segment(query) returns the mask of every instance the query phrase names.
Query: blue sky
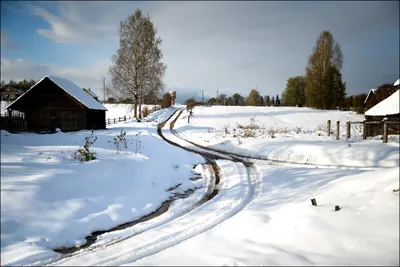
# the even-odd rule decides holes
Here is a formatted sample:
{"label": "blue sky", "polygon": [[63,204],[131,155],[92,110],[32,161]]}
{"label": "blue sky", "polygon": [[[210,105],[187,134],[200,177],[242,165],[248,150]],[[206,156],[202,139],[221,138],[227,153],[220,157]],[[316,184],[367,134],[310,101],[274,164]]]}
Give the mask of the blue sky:
{"label": "blue sky", "polygon": [[251,88],[257,87],[263,95],[280,95],[289,77],[302,75],[319,33],[324,30],[330,30],[341,46],[344,56],[343,78],[346,82],[348,95],[365,92],[386,82],[392,83],[399,78],[399,1],[354,2],[340,1],[330,2],[326,1],[294,2],[285,1],[243,2],[185,2],[181,1],[171,2],[140,1],[136,2],[77,1],[69,2],[65,1],[7,2],[1,1],[1,75],[3,80],[39,79],[45,75],[54,75],[70,79],[82,87],[90,87],[101,95],[102,77],[107,77],[112,55],[118,48],[118,24],[137,8],[149,13],[163,42],[164,61],[168,67],[164,80],[168,90],[178,88],[178,92],[199,95],[202,88],[207,96],[215,96],[217,87],[223,93],[230,94],[237,92],[247,96]]}

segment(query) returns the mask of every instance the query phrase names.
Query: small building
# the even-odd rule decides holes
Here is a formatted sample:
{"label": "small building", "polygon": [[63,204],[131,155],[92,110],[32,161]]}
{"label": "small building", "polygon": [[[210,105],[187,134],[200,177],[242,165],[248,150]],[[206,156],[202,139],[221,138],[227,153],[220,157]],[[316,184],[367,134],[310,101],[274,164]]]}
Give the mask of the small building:
{"label": "small building", "polygon": [[16,99],[21,95],[23,94],[23,91],[16,87],[9,84],[7,84],[0,88],[0,93],[1,101],[12,101]]}
{"label": "small building", "polygon": [[378,102],[376,95],[376,93],[377,89],[370,89],[364,102],[364,105],[367,110],[371,108],[377,104]]}
{"label": "small building", "polygon": [[34,131],[54,131],[57,127],[63,131],[75,131],[85,129],[106,129],[106,113],[107,109],[99,102],[89,94],[72,82],[62,78],[51,76],[45,76],[17,99],[5,108],[10,111],[16,110],[24,113],[27,126],[27,130]]}
{"label": "small building", "polygon": [[385,117],[390,121],[399,122],[389,125],[390,132],[397,133],[400,129],[400,90],[397,91],[365,112],[365,118],[367,122],[376,122],[369,124],[365,124],[365,136],[374,136],[383,134],[383,125],[382,121]]}

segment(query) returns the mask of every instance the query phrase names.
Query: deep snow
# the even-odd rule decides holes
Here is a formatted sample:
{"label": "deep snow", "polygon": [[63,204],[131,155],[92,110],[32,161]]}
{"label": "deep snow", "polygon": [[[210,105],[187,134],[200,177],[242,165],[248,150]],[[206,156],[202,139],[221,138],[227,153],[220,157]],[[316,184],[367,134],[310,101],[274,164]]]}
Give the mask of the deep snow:
{"label": "deep snow", "polygon": [[[71,153],[83,144],[84,139],[91,131],[80,131],[75,133],[39,134],[12,134],[1,130],[1,264],[23,264],[25,256],[31,260],[36,258],[28,254],[19,255],[20,249],[27,249],[32,253],[38,253],[37,257],[55,255],[49,248],[77,245],[87,242],[84,237],[97,230],[105,230],[123,223],[137,219],[157,209],[161,203],[177,192],[181,193],[190,188],[204,187],[204,180],[193,181],[189,179],[194,176],[193,166],[202,162],[202,158],[167,144],[156,133],[157,122],[144,123],[122,123],[109,126],[109,129],[95,132],[98,139],[93,146],[97,159],[86,163],[78,162],[70,158]],[[126,138],[133,140],[128,143],[128,148],[117,154],[115,149],[109,142],[122,130],[126,130],[127,134]],[[175,109],[159,110],[158,115],[161,119],[169,116]],[[166,192],[168,188],[181,184],[176,190]],[[138,138],[138,150],[136,154],[136,138]]]}
{"label": "deep snow", "polygon": [[[202,150],[179,137],[217,148],[247,155],[292,162],[301,164],[277,163],[258,161],[248,169],[241,163],[229,161],[229,156],[217,161],[221,173],[220,192],[210,201],[194,209],[193,205],[209,190],[213,178],[209,167],[200,164],[192,171],[192,166],[205,161],[201,157],[165,143],[156,133],[155,127],[176,109],[161,110],[150,115],[147,122],[138,123],[130,121],[113,125],[108,130],[95,132],[99,138],[94,147],[99,157],[96,161],[82,164],[65,159],[61,150],[76,149],[90,131],[44,135],[28,134],[14,135],[1,131],[2,210],[1,263],[5,265],[35,264],[42,265],[58,258],[57,254],[45,247],[54,244],[72,244],[79,242],[97,226],[107,226],[148,213],[170,195],[166,190],[178,183],[183,183],[177,190],[181,192],[189,188],[199,188],[188,198],[175,202],[168,212],[155,219],[124,230],[99,236],[99,243],[93,245],[93,249],[53,263],[66,265],[293,265],[399,265],[399,192],[399,150],[398,136],[385,145],[379,138],[363,140],[358,136],[347,141],[343,135],[345,131],[341,128],[341,141],[334,140],[334,135],[327,137],[324,125],[327,119],[332,119],[332,130],[335,130],[335,121],[339,119],[343,128],[346,120],[362,120],[361,116],[342,111],[319,111],[301,108],[213,107],[196,107],[194,116],[188,125],[185,111],[175,124],[176,135],[170,132],[168,123],[163,130],[164,135],[173,141],[196,150]],[[129,145],[129,150],[118,155],[107,143],[122,129],[126,129],[130,139],[140,130],[142,145],[138,154],[132,153],[133,144]],[[188,178],[201,174],[202,180],[192,181]],[[310,199],[316,197],[318,207],[311,206]],[[126,239],[108,247],[101,246],[121,239]],[[249,124],[260,126],[248,132]],[[342,210],[334,211],[334,205],[339,205]]]}

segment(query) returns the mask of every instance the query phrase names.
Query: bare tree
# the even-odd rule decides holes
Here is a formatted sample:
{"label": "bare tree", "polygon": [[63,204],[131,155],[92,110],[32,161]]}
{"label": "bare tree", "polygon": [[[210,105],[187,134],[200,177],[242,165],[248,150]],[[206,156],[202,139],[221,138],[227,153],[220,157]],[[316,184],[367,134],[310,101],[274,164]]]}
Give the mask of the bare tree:
{"label": "bare tree", "polygon": [[109,69],[112,79],[112,88],[114,92],[113,96],[117,95],[121,98],[132,98],[134,102],[134,116],[137,117],[139,108],[139,117],[141,117],[141,106],[146,96],[153,95],[158,95],[161,93],[163,86],[162,78],[164,75],[166,68],[165,64],[161,62],[163,56],[160,48],[162,41],[160,37],[156,37],[157,31],[148,15],[144,17],[141,11],[137,9],[134,14],[130,15],[126,20],[121,22],[119,31],[120,39],[120,47],[113,57],[113,62]]}

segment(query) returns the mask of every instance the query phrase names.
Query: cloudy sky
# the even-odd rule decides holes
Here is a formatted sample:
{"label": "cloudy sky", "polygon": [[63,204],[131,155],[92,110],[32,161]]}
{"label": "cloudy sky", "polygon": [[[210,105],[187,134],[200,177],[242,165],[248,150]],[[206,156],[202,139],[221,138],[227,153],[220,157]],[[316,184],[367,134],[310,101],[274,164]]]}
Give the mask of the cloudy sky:
{"label": "cloudy sky", "polygon": [[365,92],[386,82],[393,83],[399,78],[399,1],[348,2],[344,1],[312,1],[308,2],[270,1],[251,2],[247,1],[160,2],[150,1],[121,2],[89,1],[61,1],[9,2],[1,1],[1,80],[39,79],[46,75],[54,75],[69,79],[83,87],[91,87],[102,97],[102,78],[107,76],[111,58],[118,48],[118,24],[137,8],[150,15],[163,42],[164,61],[168,66],[164,81],[168,90],[173,89],[183,93],[198,94],[203,90],[207,96],[215,96],[217,87],[220,93],[232,94],[236,91],[246,96],[252,88],[257,87],[262,95],[280,95],[289,77],[303,74],[310,54],[321,31],[329,29],[341,46],[344,56],[343,77],[347,84],[348,95]]}

